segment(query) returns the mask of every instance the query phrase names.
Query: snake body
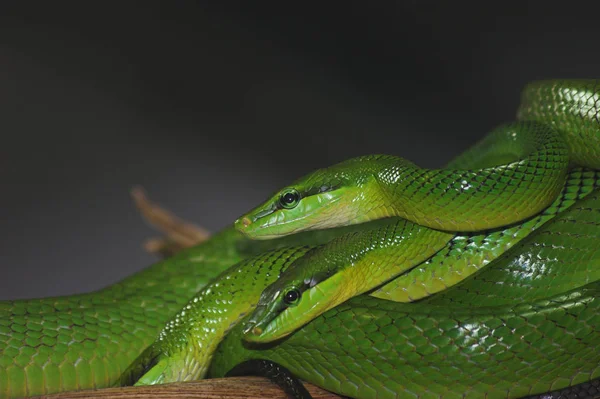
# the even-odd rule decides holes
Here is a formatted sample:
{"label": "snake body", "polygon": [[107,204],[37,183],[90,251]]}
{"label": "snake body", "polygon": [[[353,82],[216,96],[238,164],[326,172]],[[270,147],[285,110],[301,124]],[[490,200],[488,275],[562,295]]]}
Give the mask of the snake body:
{"label": "snake body", "polygon": [[[422,169],[403,159],[390,156],[370,156],[357,158],[311,174],[297,181],[242,218],[237,223],[239,229],[255,239],[291,231],[318,229],[320,220],[331,226],[332,220],[339,225],[356,224],[357,219],[354,213],[360,212],[360,221],[400,215],[405,220],[395,237],[389,234],[389,225],[373,233],[367,231],[356,239],[347,239],[324,248],[325,256],[311,256],[304,262],[300,261],[284,273],[281,279],[264,293],[247,330],[247,341],[266,342],[283,337],[316,316],[349,298],[375,288],[422,261],[409,249],[424,240],[437,250],[451,237],[430,228],[468,232],[505,225],[537,214],[555,198],[553,193],[562,186],[569,162],[569,154],[578,150],[567,146],[566,139],[574,135],[592,135],[590,142],[600,134],[598,86],[595,81],[535,82],[524,90],[522,103],[518,113],[522,121],[501,127],[493,132],[448,168],[436,170]],[[571,162],[591,165],[595,164],[591,157],[573,156]],[[490,167],[494,157],[517,159]],[[455,165],[460,163],[468,169],[457,169]],[[573,117],[578,118],[581,123],[573,123]],[[589,125],[597,127],[595,131],[588,129]],[[315,195],[314,187],[321,187]],[[302,223],[308,217],[311,223]],[[311,299],[302,300],[303,294]]]}
{"label": "snake body", "polygon": [[0,398],[15,398],[67,391],[114,386],[127,379],[127,371],[144,350],[154,342],[159,334],[178,311],[206,285],[230,267],[245,259],[276,248],[321,244],[349,229],[343,229],[306,234],[260,243],[252,243],[230,227],[217,234],[202,245],[185,250],[171,258],[162,261],[107,288],[87,294],[50,298],[7,301],[0,302]]}
{"label": "snake body", "polygon": [[[250,359],[266,359],[280,363],[302,378],[336,392],[353,397],[392,397],[415,394],[420,397],[516,397],[562,388],[598,377],[598,355],[595,347],[600,329],[596,288],[584,287],[600,278],[600,254],[594,244],[600,237],[600,195],[595,189],[599,176],[596,172],[573,171],[557,205],[566,200],[568,211],[558,205],[548,217],[560,215],[534,232],[472,278],[424,301],[414,304],[402,304],[365,296],[358,297],[318,317],[290,337],[274,346],[249,346],[243,343],[243,323],[238,324],[218,349],[210,370],[211,376],[222,376],[237,364]],[[200,292],[179,314],[180,324],[163,329],[166,339],[157,341],[153,348],[163,361],[160,368],[146,377],[159,379],[143,381],[149,383],[197,379],[202,376],[210,360],[215,342],[255,306],[263,289],[277,280],[279,274],[311,251],[306,246],[271,251],[238,265]],[[214,289],[213,284],[224,284],[230,291],[232,282],[238,284],[231,302],[243,294],[242,306],[221,306],[218,315],[214,310],[225,293]],[[474,367],[478,373],[463,384],[455,383]],[[221,331],[208,331],[206,326],[220,325]],[[457,235],[454,240],[462,242],[470,237]],[[533,373],[543,364],[545,374]],[[522,340],[532,333],[536,340]],[[495,381],[488,384],[475,384],[479,381]],[[440,383],[433,385],[427,376]],[[452,251],[450,244],[443,252]],[[414,382],[415,373],[422,375]],[[530,362],[536,355],[538,363]],[[521,375],[532,375],[524,380]]]}
{"label": "snake body", "polygon": [[128,278],[115,285],[94,293],[65,297],[0,302],[0,397],[7,398],[37,395],[47,393],[112,385],[143,349],[152,343],[164,325],[208,280],[216,275],[215,270],[202,266],[208,264],[216,269],[224,258],[223,268],[238,260],[237,254],[233,253],[235,234],[230,231],[222,234],[203,247],[188,251]]}
{"label": "snake body", "polygon": [[594,146],[599,140],[598,115],[600,111],[600,90],[598,81],[549,81],[532,83],[524,89],[518,115],[520,121],[499,127],[471,149],[456,162],[443,169],[423,169],[404,159],[388,155],[371,155],[351,159],[327,168],[318,170],[294,182],[236,221],[236,227],[250,237],[256,239],[265,239],[297,232],[358,223],[390,216],[398,216],[420,225],[440,230],[468,232],[500,227],[521,221],[538,213],[552,202],[562,187],[569,162],[585,167],[596,168],[600,167],[599,148]]}
{"label": "snake body", "polygon": [[[362,225],[325,233],[312,232],[259,243],[250,242],[230,228],[199,247],[184,252],[104,290],[82,296],[6,302],[0,303],[0,397],[14,397],[119,384],[137,373],[152,382],[188,379],[206,372],[216,342],[233,327],[214,355],[209,374],[219,377],[244,359],[259,358],[277,361],[302,378],[339,393],[355,397],[395,397],[402,394],[418,397],[516,397],[562,388],[598,378],[600,331],[596,243],[600,236],[600,200],[595,192],[573,205],[592,190],[598,177],[593,172],[579,171],[567,175],[565,157],[579,164],[594,167],[599,159],[589,142],[598,139],[598,90],[596,81],[535,83],[526,90],[519,113],[534,136],[550,135],[546,142],[535,139],[525,161],[510,161],[512,167],[490,174],[480,186],[497,192],[496,203],[512,204],[498,185],[511,176],[540,185],[552,176],[551,183],[532,190],[546,193],[535,205],[526,205],[517,218],[534,217],[551,202],[557,192],[572,207],[542,227],[564,207],[522,230],[511,225],[502,230],[478,231],[514,222],[511,212],[500,212],[477,225],[479,208],[468,219],[458,220],[450,213],[436,214],[431,225],[447,230],[463,227],[475,233],[454,235],[429,261],[413,269],[402,285],[379,290],[382,297],[415,299],[450,288],[416,304],[402,304],[362,295],[328,311],[276,346],[250,348],[242,343],[240,319],[253,307],[264,287],[274,282],[281,271],[316,248],[349,231],[364,231]],[[378,201],[360,215],[346,205],[347,193],[358,193],[361,187],[340,191],[348,176],[339,172],[306,189],[321,202],[328,199],[339,208],[326,208],[328,219],[308,219],[308,229],[356,223],[375,218],[402,214]],[[464,270],[452,261],[459,256],[458,247],[472,250],[483,266],[502,252],[501,234],[512,228],[514,233],[539,229],[485,268],[457,285],[452,271],[444,270],[450,279],[429,278],[431,264],[448,265],[449,269]],[[286,222],[291,231],[300,230],[294,217],[272,216],[280,209],[271,201],[235,224],[242,229]],[[440,185],[456,188],[446,192],[463,193],[480,182],[475,174],[466,184],[441,170],[433,173],[437,183],[427,188],[425,197],[435,196]],[[485,139],[454,164],[490,166],[479,154],[486,145]],[[381,181],[365,178],[364,194],[385,197]],[[557,127],[575,133],[575,137],[561,137],[549,132]],[[500,136],[515,133],[511,124],[495,133]],[[390,162],[390,158],[372,158],[376,167]],[[421,272],[421,282],[413,292],[408,288]],[[207,355],[198,344],[213,340]],[[511,145],[499,158],[514,158]],[[262,238],[280,235],[286,229],[264,234]],[[311,203],[304,198],[303,212],[311,211]],[[482,266],[463,265],[473,273]],[[265,225],[257,222],[262,216],[270,221]],[[207,332],[207,322],[219,327]],[[532,163],[541,167],[528,174]],[[362,158],[363,169],[370,158]],[[311,182],[318,182],[319,171]]]}

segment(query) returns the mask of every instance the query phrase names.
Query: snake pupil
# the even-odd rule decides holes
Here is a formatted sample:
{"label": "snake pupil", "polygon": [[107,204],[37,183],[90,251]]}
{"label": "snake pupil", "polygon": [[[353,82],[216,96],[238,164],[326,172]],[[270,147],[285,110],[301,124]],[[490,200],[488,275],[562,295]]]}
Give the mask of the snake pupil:
{"label": "snake pupil", "polygon": [[294,189],[293,191],[289,191],[281,195],[280,199],[280,203],[282,207],[287,208],[292,208],[297,205],[298,202],[300,197],[298,193]]}
{"label": "snake pupil", "polygon": [[284,302],[289,305],[293,304],[298,301],[299,297],[300,299],[300,294],[298,290],[294,289],[293,290],[287,291],[284,295]]}
{"label": "snake pupil", "polygon": [[288,203],[293,203],[295,200],[295,195],[291,193],[288,193],[284,195],[284,202],[290,204]]}

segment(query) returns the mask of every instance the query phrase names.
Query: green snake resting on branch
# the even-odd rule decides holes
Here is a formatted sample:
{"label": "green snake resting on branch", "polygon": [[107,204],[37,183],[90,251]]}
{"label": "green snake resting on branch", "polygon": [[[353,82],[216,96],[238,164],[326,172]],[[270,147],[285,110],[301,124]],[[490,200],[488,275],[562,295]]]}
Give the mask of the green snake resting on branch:
{"label": "green snake resting on branch", "polygon": [[205,243],[184,251],[114,285],[93,293],[66,297],[0,302],[0,398],[136,383],[142,385],[223,376],[243,362],[256,359],[277,362],[298,377],[332,391],[357,398],[431,397],[514,398],[564,389],[589,398],[600,375],[600,256],[597,249],[600,238],[600,174],[594,170],[600,166],[600,81],[544,81],[526,86],[516,122],[499,128],[441,170],[421,169],[407,160],[385,155],[365,156],[313,172],[284,189]]}

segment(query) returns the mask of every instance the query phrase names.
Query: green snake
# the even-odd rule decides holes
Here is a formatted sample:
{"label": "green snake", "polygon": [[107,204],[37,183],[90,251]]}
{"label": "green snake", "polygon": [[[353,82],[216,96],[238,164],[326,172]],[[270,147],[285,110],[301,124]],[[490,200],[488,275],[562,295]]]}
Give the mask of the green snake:
{"label": "green snake", "polygon": [[[285,189],[236,223],[237,228],[256,238],[271,238],[294,232],[346,225],[352,226],[331,231],[313,231],[255,243],[229,228],[199,247],[181,253],[119,283],[95,293],[68,297],[0,303],[0,397],[13,397],[126,383],[141,376],[140,384],[194,379],[205,375],[220,376],[244,360],[258,358],[276,361],[303,379],[339,393],[355,397],[516,397],[563,388],[600,377],[599,359],[600,327],[596,245],[600,232],[600,198],[596,195],[597,173],[579,168],[568,173],[568,163],[595,168],[599,107],[596,81],[557,82],[531,84],[525,91],[519,115],[525,122],[504,126],[454,162],[454,169],[422,170],[407,162],[390,156],[369,156],[319,171]],[[370,296],[358,296],[322,314],[277,345],[248,346],[248,321],[239,322],[254,309],[262,292],[288,269],[305,271],[312,256],[326,260],[337,252],[343,256],[333,268],[319,266],[309,272],[318,288],[331,269],[335,277],[348,268],[348,257],[386,259],[386,247],[364,252],[366,240],[399,236],[393,227],[413,223],[380,219],[364,226],[358,223],[390,216],[408,217],[418,215],[412,222],[439,230],[413,225],[416,230],[442,238],[424,258],[387,274],[352,293],[374,289]],[[429,213],[397,200],[404,196],[436,210]],[[395,303],[380,298],[408,301],[439,293],[413,304]],[[404,194],[394,186],[407,181],[406,176],[414,177]],[[505,150],[496,154],[498,142],[509,138]],[[491,206],[498,210],[482,218],[484,206]]]}

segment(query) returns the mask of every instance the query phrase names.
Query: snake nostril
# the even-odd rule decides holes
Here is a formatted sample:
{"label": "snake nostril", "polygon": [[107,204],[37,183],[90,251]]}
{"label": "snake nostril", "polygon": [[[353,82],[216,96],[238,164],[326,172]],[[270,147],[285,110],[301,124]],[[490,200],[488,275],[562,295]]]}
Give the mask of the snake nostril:
{"label": "snake nostril", "polygon": [[240,222],[244,227],[248,227],[251,223],[251,220],[247,217],[245,217],[241,219]]}
{"label": "snake nostril", "polygon": [[261,335],[263,331],[263,329],[255,324],[253,321],[249,321],[243,330],[243,334],[246,335]]}
{"label": "snake nostril", "polygon": [[255,335],[261,335],[263,331],[262,328],[255,326],[252,330],[252,334]]}
{"label": "snake nostril", "polygon": [[247,217],[243,217],[236,220],[234,224],[235,224],[235,226],[239,228],[242,227],[247,227],[251,224],[251,220]]}

